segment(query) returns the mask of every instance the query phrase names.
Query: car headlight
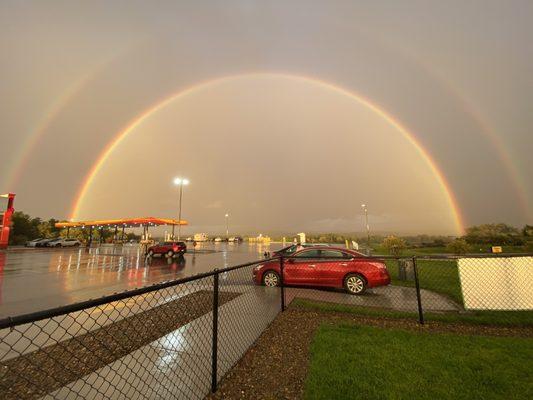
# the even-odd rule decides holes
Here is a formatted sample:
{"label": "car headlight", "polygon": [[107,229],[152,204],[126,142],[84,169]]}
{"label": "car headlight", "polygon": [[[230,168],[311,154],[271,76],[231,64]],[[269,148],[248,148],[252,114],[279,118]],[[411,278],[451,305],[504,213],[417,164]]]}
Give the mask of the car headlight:
{"label": "car headlight", "polygon": [[255,267],[253,269],[254,272],[257,272],[265,265],[261,264],[259,265],[258,265]]}

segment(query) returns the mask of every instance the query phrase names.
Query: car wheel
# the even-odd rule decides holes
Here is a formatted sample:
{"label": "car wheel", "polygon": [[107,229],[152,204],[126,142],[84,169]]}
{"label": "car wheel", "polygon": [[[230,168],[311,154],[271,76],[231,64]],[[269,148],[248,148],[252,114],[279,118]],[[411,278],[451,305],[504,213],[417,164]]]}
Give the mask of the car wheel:
{"label": "car wheel", "polygon": [[274,271],[269,271],[265,272],[262,279],[264,287],[265,286],[270,287],[274,287],[279,286],[280,282],[280,278],[278,274]]}
{"label": "car wheel", "polygon": [[365,292],[367,285],[365,279],[361,275],[357,274],[348,274],[345,278],[344,283],[344,287],[347,292],[351,294],[358,295],[362,294]]}
{"label": "car wheel", "polygon": [[172,258],[174,256],[174,252],[171,250],[169,250],[166,254],[166,255],[168,258]]}
{"label": "car wheel", "polygon": [[149,257],[152,257],[154,254],[153,250],[149,250],[147,254]]}
{"label": "car wheel", "polygon": [[62,247],[62,245],[60,244],[56,244],[55,247]]}

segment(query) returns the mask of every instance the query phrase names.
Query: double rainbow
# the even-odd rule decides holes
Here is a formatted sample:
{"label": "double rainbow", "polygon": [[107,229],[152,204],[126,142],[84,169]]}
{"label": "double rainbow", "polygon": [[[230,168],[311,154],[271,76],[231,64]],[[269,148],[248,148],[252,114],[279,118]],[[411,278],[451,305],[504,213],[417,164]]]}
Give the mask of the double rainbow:
{"label": "double rainbow", "polygon": [[464,229],[463,218],[450,185],[437,165],[428,152],[418,141],[413,134],[406,129],[400,122],[377,105],[362,96],[342,88],[315,78],[281,73],[249,73],[222,77],[199,83],[166,97],[145,110],[128,123],[126,127],[115,135],[102,151],[84,178],[71,207],[70,219],[77,219],[81,204],[92,183],[106,161],[121,142],[137,127],[151,116],[171,103],[209,85],[220,83],[224,81],[236,79],[244,77],[263,76],[283,77],[316,84],[328,89],[349,97],[377,114],[400,132],[417,150],[429,167],[445,193],[448,204],[453,213],[457,233],[462,233]]}

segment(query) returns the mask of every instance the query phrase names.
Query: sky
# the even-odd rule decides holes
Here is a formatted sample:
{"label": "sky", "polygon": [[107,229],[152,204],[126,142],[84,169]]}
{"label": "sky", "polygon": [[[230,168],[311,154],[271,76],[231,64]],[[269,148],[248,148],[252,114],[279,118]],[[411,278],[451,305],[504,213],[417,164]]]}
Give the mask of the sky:
{"label": "sky", "polygon": [[112,218],[146,216],[177,217],[177,189],[171,182],[176,175],[191,179],[183,198],[183,218],[189,221],[189,231],[223,232],[225,213],[229,213],[232,230],[243,232],[358,232],[365,228],[361,203],[367,204],[372,230],[383,232],[459,234],[468,225],[501,221],[517,226],[532,223],[533,77],[533,3],[529,1],[364,1],[155,1],[74,2],[68,1],[7,1],[0,2],[0,192],[17,192],[15,207],[35,216],[74,219]]}

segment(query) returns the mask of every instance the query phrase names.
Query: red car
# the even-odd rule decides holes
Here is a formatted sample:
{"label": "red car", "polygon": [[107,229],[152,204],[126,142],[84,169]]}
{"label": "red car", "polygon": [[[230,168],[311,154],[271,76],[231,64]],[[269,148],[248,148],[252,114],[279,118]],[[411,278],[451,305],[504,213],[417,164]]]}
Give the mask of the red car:
{"label": "red car", "polygon": [[[375,259],[368,259],[363,255],[354,251],[333,247],[315,247],[299,250],[284,260],[284,284],[289,285],[296,285],[344,288],[348,293],[358,295],[364,293],[366,289],[390,284],[390,276],[384,263]],[[254,283],[272,287],[280,284],[280,267],[278,259],[256,266],[253,271]]]}
{"label": "red car", "polygon": [[168,257],[172,257],[175,255],[182,255],[186,252],[187,248],[185,242],[178,242],[172,241],[170,242],[165,242],[152,246],[147,249],[147,255],[151,257],[152,256],[157,254],[164,255]]}

